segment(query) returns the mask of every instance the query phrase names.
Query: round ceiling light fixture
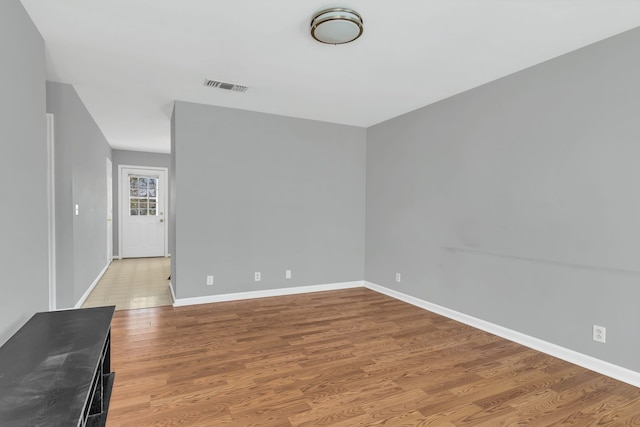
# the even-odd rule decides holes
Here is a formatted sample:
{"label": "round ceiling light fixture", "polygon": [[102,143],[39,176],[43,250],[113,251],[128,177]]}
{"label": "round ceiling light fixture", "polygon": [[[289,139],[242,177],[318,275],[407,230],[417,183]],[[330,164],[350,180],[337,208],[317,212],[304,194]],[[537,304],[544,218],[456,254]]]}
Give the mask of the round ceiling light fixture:
{"label": "round ceiling light fixture", "polygon": [[363,32],[363,21],[361,16],[353,10],[345,8],[330,8],[317,13],[312,19],[310,29],[313,38],[322,43],[338,45],[352,42],[361,36]]}

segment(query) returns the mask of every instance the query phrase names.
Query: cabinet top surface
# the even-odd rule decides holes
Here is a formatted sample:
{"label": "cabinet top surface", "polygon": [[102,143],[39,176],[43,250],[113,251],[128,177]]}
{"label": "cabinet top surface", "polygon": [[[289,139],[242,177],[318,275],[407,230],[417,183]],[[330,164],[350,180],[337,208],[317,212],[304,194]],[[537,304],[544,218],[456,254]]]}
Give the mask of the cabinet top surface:
{"label": "cabinet top surface", "polygon": [[101,359],[101,355],[108,335],[115,306],[37,313],[0,348],[0,425],[60,425],[68,426],[77,425],[87,401],[93,378]]}

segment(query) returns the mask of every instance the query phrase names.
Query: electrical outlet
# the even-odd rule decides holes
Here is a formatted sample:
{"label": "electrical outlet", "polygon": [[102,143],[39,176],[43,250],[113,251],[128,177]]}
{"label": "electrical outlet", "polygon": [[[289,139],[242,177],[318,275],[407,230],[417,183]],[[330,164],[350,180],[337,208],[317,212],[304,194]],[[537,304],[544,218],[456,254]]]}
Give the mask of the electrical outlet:
{"label": "electrical outlet", "polygon": [[593,340],[597,342],[605,343],[606,341],[606,328],[602,326],[594,325],[593,326]]}
{"label": "electrical outlet", "polygon": [[261,281],[261,273],[259,272],[255,272],[254,275],[254,281]]}
{"label": "electrical outlet", "polygon": [[208,275],[206,278],[206,285],[213,285],[214,281],[214,276],[212,275]]}
{"label": "electrical outlet", "polygon": [[395,281],[399,283],[401,282],[401,275],[400,273],[396,273],[395,277]]}
{"label": "electrical outlet", "polygon": [[287,279],[291,279],[292,276],[291,271],[292,270],[286,270],[285,273],[285,278]]}

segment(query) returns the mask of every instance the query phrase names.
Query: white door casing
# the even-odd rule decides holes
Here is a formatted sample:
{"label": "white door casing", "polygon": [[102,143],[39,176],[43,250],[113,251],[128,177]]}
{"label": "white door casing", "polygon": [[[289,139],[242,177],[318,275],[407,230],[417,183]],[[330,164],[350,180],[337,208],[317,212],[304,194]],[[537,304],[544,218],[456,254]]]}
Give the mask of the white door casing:
{"label": "white door casing", "polygon": [[119,254],[123,258],[168,256],[168,246],[167,237],[168,227],[166,211],[167,191],[167,168],[160,168],[119,165],[119,183],[118,187],[119,199]]}
{"label": "white door casing", "polygon": [[113,256],[113,187],[113,173],[111,160],[107,157],[106,160],[106,171],[107,193],[107,210],[106,214],[107,228],[106,234],[107,238],[106,260],[107,264],[111,263]]}

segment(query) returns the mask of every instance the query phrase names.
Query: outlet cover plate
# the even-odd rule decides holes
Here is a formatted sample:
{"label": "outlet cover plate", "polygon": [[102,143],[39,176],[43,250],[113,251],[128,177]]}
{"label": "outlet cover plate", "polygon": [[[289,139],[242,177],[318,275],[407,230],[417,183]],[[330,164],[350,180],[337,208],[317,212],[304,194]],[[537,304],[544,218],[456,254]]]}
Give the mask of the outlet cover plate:
{"label": "outlet cover plate", "polygon": [[606,328],[602,326],[594,325],[593,326],[593,341],[604,343],[606,343]]}

